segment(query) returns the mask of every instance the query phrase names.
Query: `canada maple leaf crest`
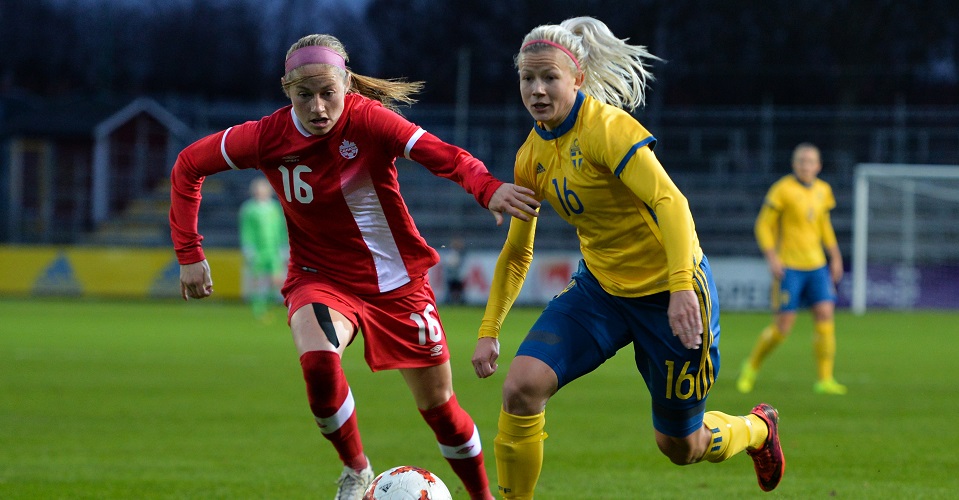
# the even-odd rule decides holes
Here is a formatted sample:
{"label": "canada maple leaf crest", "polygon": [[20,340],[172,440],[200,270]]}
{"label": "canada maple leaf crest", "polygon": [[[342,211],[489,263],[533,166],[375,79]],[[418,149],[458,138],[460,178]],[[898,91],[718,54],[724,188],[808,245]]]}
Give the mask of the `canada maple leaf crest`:
{"label": "canada maple leaf crest", "polygon": [[342,156],[347,159],[351,159],[357,156],[358,152],[358,148],[356,144],[345,139],[340,146],[339,151]]}

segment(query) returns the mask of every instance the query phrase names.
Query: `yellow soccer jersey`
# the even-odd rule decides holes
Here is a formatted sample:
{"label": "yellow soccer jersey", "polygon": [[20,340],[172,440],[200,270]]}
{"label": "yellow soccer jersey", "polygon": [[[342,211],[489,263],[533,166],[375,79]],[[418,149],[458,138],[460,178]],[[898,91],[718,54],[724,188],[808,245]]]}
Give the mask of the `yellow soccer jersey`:
{"label": "yellow soccer jersey", "polygon": [[[693,269],[703,258],[687,201],[666,173],[652,151],[656,139],[626,111],[603,103],[580,92],[564,124],[550,132],[537,124],[517,153],[515,168],[516,184],[534,189],[538,200],[547,200],[561,217],[576,228],[582,253],[587,266],[608,293],[629,298],[667,291],[693,290]],[[533,237],[521,233],[534,231],[535,225],[513,219],[507,243],[518,247],[528,247],[524,253],[531,257]]]}
{"label": "yellow soccer jersey", "polygon": [[755,226],[755,233],[759,247],[764,251],[775,249],[785,267],[798,270],[811,270],[819,268],[827,264],[824,249],[834,247],[837,243],[829,212],[837,205],[830,185],[818,178],[809,186],[802,184],[795,175],[789,174],[773,184],[767,194]]}

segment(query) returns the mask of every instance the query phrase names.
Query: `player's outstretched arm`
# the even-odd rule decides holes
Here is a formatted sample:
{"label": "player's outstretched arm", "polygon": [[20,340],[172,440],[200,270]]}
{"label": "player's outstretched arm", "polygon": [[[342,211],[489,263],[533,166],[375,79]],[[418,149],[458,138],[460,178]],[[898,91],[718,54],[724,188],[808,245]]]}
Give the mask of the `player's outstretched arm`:
{"label": "player's outstretched arm", "polygon": [[213,285],[210,268],[208,263],[205,259],[199,262],[180,266],[180,281],[181,295],[184,300],[189,300],[189,298],[201,299],[212,295],[213,291]]}
{"label": "player's outstretched arm", "polygon": [[496,221],[497,226],[501,225],[504,220],[503,213],[517,218],[526,222],[537,216],[537,210],[541,205],[531,196],[535,193],[530,189],[509,183],[503,183],[500,187],[496,189],[488,204],[488,208],[492,213]]}

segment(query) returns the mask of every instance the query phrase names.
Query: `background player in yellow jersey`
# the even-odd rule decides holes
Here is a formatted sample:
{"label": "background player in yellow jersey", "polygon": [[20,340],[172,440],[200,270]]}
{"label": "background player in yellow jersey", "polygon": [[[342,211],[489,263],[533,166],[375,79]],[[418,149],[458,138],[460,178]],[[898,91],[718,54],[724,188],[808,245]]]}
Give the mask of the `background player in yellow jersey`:
{"label": "background player in yellow jersey", "polygon": [[822,168],[819,148],[809,143],[801,143],[794,148],[792,159],[793,173],[782,178],[770,188],[755,224],[757,242],[765,257],[773,278],[772,306],[775,312],[774,320],[761,334],[750,356],[743,365],[737,384],[739,392],[747,393],[752,390],[760,367],[765,359],[791,333],[800,307],[810,306],[814,317],[814,349],[817,365],[818,378],[813,391],[822,394],[843,395],[848,389],[834,379],[833,371],[836,345],[834,329],[835,286],[843,276],[842,258],[829,214],[836,204],[830,185],[817,177]]}
{"label": "background player in yellow jersey", "polygon": [[[561,387],[590,372],[627,345],[634,345],[636,366],[647,384],[636,384],[637,390],[648,390],[652,400],[652,418],[658,447],[674,464],[723,461],[744,450],[752,456],[761,489],[769,491],[778,485],[786,465],[778,439],[778,411],[763,402],[743,417],[705,410],[705,400],[719,370],[719,307],[709,265],[699,245],[688,203],[654,155],[655,138],[622,108],[634,109],[644,103],[646,82],[652,78],[645,62],[656,58],[644,49],[616,38],[600,20],[581,16],[556,25],[539,26],[526,35],[516,59],[523,102],[536,123],[515,157],[515,184],[532,189],[537,201],[547,200],[561,217],[576,227],[583,259],[567,287],[548,304],[520,346],[506,376],[494,450],[501,496],[510,499],[532,498],[543,463],[546,403]],[[501,325],[521,288],[532,259],[536,221],[512,221],[498,262],[472,362],[478,377],[485,378],[496,372]],[[627,437],[646,430],[640,425],[622,431]]]}

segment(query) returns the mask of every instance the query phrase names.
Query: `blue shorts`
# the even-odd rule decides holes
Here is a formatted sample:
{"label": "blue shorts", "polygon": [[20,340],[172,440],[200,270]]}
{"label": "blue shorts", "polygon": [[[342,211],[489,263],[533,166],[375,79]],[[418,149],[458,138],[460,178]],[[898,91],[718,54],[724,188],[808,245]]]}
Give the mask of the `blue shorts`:
{"label": "blue shorts", "polygon": [[637,369],[643,377],[651,397],[653,426],[659,431],[669,436],[684,437],[701,428],[706,398],[720,367],[719,342],[720,333],[718,295],[705,256],[700,266],[694,270],[695,291],[699,298],[703,324],[708,327],[704,333],[703,347],[694,350],[685,348],[671,330],[667,315],[669,292],[634,298],[617,297],[606,292],[582,262],[565,290],[551,300],[518,349],[517,355],[531,356],[544,362],[557,374],[559,388],[594,370],[627,344],[633,344]]}
{"label": "blue shorts", "polygon": [[807,307],[826,301],[836,302],[836,292],[827,265],[817,269],[809,271],[803,271],[786,268],[783,278],[778,283],[774,280],[772,290],[772,298],[771,302],[773,310],[779,312],[788,312]]}

